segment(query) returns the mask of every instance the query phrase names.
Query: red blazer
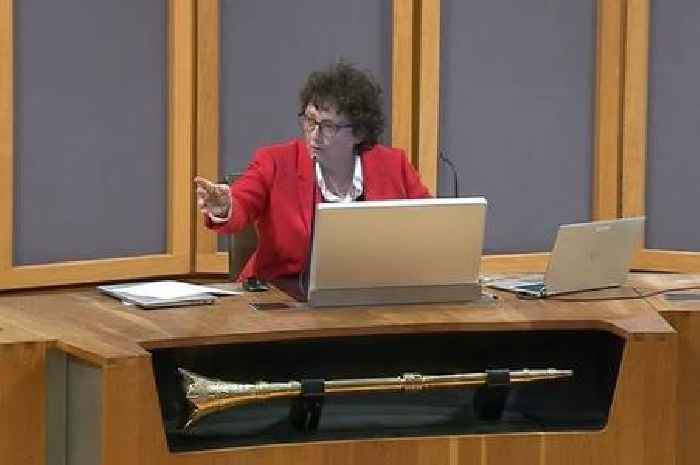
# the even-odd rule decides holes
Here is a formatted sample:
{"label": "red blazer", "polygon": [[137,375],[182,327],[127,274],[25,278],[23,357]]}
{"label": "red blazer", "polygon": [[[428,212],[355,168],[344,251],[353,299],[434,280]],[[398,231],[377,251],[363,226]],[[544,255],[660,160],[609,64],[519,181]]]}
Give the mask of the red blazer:
{"label": "red blazer", "polygon": [[[258,237],[258,247],[239,275],[238,280],[244,280],[252,276],[267,280],[282,276],[298,274],[304,269],[310,233],[311,205],[315,179],[311,160],[304,142],[299,139],[280,144],[263,147],[257,150],[245,173],[231,187],[233,214],[228,222],[220,225],[207,222],[209,228],[223,234],[236,233],[251,223],[256,226]],[[375,146],[361,155],[363,179],[363,192],[366,200],[380,200],[430,197],[431,195],[407,159],[403,151],[379,145]]]}

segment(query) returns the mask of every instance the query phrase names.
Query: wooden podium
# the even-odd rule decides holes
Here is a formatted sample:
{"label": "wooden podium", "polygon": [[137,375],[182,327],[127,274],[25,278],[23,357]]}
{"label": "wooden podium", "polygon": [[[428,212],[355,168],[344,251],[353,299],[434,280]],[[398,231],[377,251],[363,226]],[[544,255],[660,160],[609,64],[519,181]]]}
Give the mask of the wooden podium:
{"label": "wooden podium", "polygon": [[[669,322],[678,333],[678,378],[676,397],[678,405],[678,439],[676,445],[677,465],[694,465],[700,455],[700,444],[697,440],[700,435],[700,372],[700,302],[700,289],[687,290],[687,298],[680,298],[676,300],[668,300],[662,294],[648,298],[647,302],[665,319]],[[644,273],[634,275],[629,283],[642,291],[654,291],[677,288],[700,286],[700,275]]]}
{"label": "wooden podium", "polygon": [[[553,301],[520,300],[502,292],[497,298],[466,304],[316,309],[255,310],[247,303],[257,295],[221,299],[215,305],[151,311],[125,306],[91,288],[68,289],[8,293],[0,296],[0,403],[4,415],[0,428],[0,454],[12,464],[206,465],[225,464],[454,464],[589,464],[670,465],[675,462],[676,424],[677,337],[675,331],[647,302],[638,300],[577,303]],[[620,339],[621,355],[605,425],[600,428],[453,434],[432,434],[398,437],[378,435],[363,438],[332,440],[310,438],[302,442],[272,443],[175,452],[169,446],[153,361],[155,353],[166,351],[183,354],[186,348],[216,347],[309,340],[318,341],[356,337],[397,338],[444,334],[477,335],[482,340],[516,334],[557,332],[593,332]],[[627,289],[612,289],[594,295],[618,295]],[[272,291],[261,297],[272,301],[280,297]]]}

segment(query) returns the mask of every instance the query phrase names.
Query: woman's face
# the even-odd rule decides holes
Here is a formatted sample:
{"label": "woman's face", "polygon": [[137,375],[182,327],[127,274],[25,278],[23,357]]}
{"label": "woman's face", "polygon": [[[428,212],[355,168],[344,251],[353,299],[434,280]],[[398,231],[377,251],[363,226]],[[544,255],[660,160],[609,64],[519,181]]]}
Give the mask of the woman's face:
{"label": "woman's face", "polygon": [[361,142],[361,138],[354,135],[349,119],[344,115],[338,113],[334,105],[329,105],[321,108],[308,104],[301,118],[304,137],[311,156],[317,156],[321,162],[331,162],[338,157],[351,156],[353,152],[353,147]]}

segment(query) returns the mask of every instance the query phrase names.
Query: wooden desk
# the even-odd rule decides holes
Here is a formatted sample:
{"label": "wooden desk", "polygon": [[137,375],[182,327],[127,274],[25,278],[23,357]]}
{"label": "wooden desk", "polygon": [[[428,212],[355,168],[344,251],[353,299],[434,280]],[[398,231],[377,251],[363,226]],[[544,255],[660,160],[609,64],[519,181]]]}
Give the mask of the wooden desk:
{"label": "wooden desk", "polygon": [[45,393],[44,378],[45,356],[47,348],[51,343],[44,337],[23,329],[11,326],[0,318],[0,455],[2,463],[35,465],[44,464],[45,434]]}
{"label": "wooden desk", "polygon": [[[677,386],[678,422],[677,465],[694,465],[700,456],[700,444],[697,440],[700,435],[700,300],[676,301],[669,301],[662,295],[646,299],[674,328],[678,333],[678,382]],[[647,273],[649,274],[635,274],[629,283],[643,291],[653,291],[674,288],[700,286],[700,275],[687,275]],[[691,292],[696,295],[700,294],[700,288]]]}
{"label": "wooden desk", "polygon": [[[674,464],[676,405],[675,399],[677,338],[674,329],[645,301],[619,301],[595,303],[568,303],[549,301],[522,301],[502,293],[497,301],[459,305],[406,306],[319,310],[254,311],[242,298],[224,299],[212,306],[150,311],[127,307],[89,288],[0,294],[0,327],[17,328],[17,335],[7,339],[9,347],[0,361],[6,369],[28,357],[29,362],[9,392],[1,391],[0,403],[10,403],[24,384],[40,386],[44,376],[44,350],[56,350],[67,356],[79,378],[75,388],[93,390],[75,398],[76,403],[87,402],[85,413],[100,410],[93,420],[96,427],[74,430],[68,441],[77,452],[67,452],[76,463],[185,465],[246,464],[387,464],[581,464]],[[462,331],[557,330],[564,329],[593,329],[611,332],[625,339],[622,362],[607,427],[603,431],[472,435],[339,441],[234,448],[224,450],[175,454],[168,452],[163,431],[150,356],[147,349],[185,346],[341,336]],[[0,451],[9,449],[18,457],[17,449],[36,448],[38,434],[0,436]],[[10,425],[28,416],[39,433],[43,410],[19,406],[10,412]],[[30,388],[19,396],[28,403],[41,404],[45,393]],[[19,348],[27,338],[36,338],[36,352],[26,355]],[[42,463],[40,456],[15,463]]]}

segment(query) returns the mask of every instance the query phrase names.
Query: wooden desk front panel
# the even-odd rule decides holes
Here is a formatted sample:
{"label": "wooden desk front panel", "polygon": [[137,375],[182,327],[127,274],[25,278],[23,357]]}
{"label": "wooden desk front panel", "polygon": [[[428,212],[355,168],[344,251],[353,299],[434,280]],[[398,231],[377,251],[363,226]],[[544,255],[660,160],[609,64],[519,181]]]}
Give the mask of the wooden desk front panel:
{"label": "wooden desk front panel", "polygon": [[678,418],[677,465],[695,465],[700,457],[700,414],[700,356],[700,312],[674,312],[670,311],[661,313],[678,333],[678,379],[677,390]]}
{"label": "wooden desk front panel", "polygon": [[[8,293],[0,297],[1,321],[40,336],[40,344],[49,344],[94,365],[101,379],[101,463],[108,465],[166,465],[295,464],[395,463],[418,464],[500,464],[521,463],[589,465],[596,464],[673,464],[675,429],[676,334],[645,302],[614,302],[598,304],[566,304],[555,302],[518,301],[506,295],[492,304],[416,306],[279,312],[255,312],[231,299],[210,307],[149,312],[126,308],[91,289]],[[600,432],[537,433],[343,441],[289,445],[278,445],[174,454],[167,451],[150,357],[144,347],[181,347],[200,344],[214,344],[363,334],[396,334],[438,331],[497,331],[510,329],[593,329],[611,331],[627,340],[608,427]],[[44,428],[43,385],[44,346],[16,346],[0,351],[0,368],[11,375],[9,384],[3,384],[0,401],[9,414],[10,422],[1,422],[0,453],[13,459],[7,464],[42,464]],[[23,405],[12,405],[13,399],[26,399]]]}
{"label": "wooden desk front panel", "polygon": [[225,450],[171,454],[167,449],[149,357],[132,358],[104,368],[104,406],[103,447],[105,464],[162,465],[216,465],[243,463],[250,465],[298,464],[377,464],[398,463],[412,465],[431,464],[463,465],[476,463],[485,465],[540,464],[592,465],[597,464],[646,465],[673,464],[676,414],[673,391],[676,371],[676,340],[673,334],[641,335],[630,338],[626,346],[608,427],[600,432],[537,433],[341,441],[249,447]]}
{"label": "wooden desk front panel", "polygon": [[46,348],[49,344],[44,338],[4,324],[0,318],[0,463],[11,465],[43,465],[45,460],[45,424],[44,419],[46,414],[45,401],[46,397],[44,372]]}
{"label": "wooden desk front panel", "polygon": [[[678,380],[676,393],[678,406],[678,414],[677,465],[695,465],[700,457],[700,402],[700,343],[700,300],[669,301],[662,295],[647,299],[653,306],[673,327],[678,333]],[[700,286],[700,275],[658,274],[637,274],[632,282],[635,286],[644,291]],[[700,294],[700,289],[685,291],[692,294]]]}

